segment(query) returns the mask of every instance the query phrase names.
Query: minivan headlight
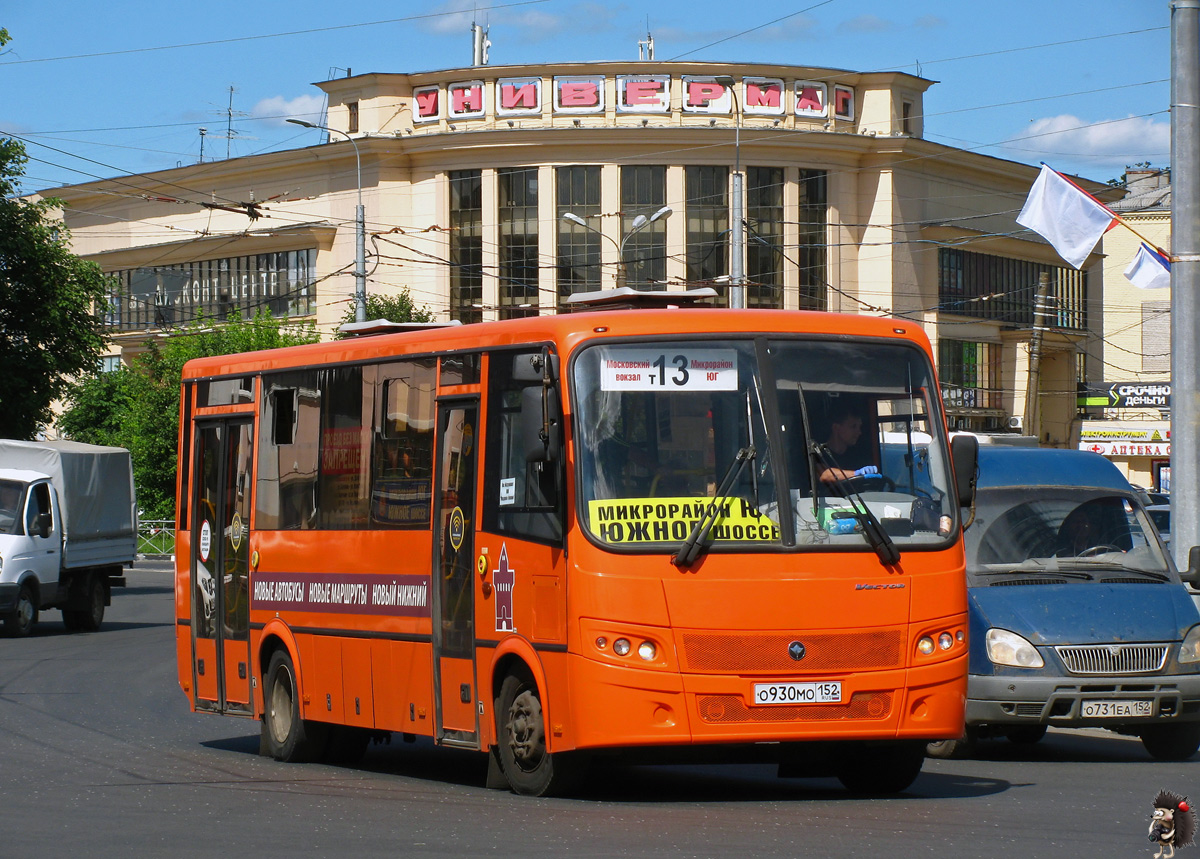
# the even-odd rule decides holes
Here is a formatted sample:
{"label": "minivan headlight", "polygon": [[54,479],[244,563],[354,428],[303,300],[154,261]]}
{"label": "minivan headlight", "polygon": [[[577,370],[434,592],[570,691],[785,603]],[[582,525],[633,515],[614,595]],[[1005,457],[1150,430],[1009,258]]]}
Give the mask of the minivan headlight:
{"label": "minivan headlight", "polygon": [[987,655],[993,664],[1024,668],[1041,668],[1044,664],[1042,657],[1031,643],[1019,635],[1007,630],[995,628],[987,630],[986,639]]}
{"label": "minivan headlight", "polygon": [[1200,662],[1200,625],[1192,627],[1185,636],[1181,645],[1179,659],[1180,663],[1191,663]]}

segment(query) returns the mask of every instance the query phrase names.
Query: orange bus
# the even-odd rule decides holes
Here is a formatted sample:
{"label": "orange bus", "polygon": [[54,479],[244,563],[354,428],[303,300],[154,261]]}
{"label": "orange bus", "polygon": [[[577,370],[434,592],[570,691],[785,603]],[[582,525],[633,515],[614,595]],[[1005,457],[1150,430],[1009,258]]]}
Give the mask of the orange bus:
{"label": "orange bus", "polygon": [[602,758],[778,762],[780,776],[836,776],[852,792],[902,791],[919,775],[926,742],[962,735],[967,665],[967,604],[960,516],[974,477],[972,438],[950,446],[927,338],[914,323],[826,313],[662,307],[601,310],[392,333],[188,362],[182,384],[175,598],[179,681],[194,710],[261,719],[261,752],[281,760],[357,760],[371,740],[392,732],[489,754],[488,784],[535,796],[565,791]]}

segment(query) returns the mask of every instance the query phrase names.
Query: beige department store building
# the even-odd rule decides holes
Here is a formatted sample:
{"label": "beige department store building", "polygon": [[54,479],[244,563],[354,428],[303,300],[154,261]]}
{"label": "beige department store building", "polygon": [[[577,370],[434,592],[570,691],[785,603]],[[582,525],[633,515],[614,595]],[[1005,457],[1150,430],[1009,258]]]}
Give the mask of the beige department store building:
{"label": "beige department store building", "polygon": [[[936,347],[951,422],[959,428],[994,429],[1022,426],[1035,292],[1040,272],[1050,273],[1056,311],[1042,343],[1039,435],[1048,445],[1077,445],[1076,386],[1088,371],[1088,345],[1098,327],[1104,270],[1096,254],[1081,273],[1065,265],[1049,246],[1014,223],[1037,169],[925,140],[926,93],[935,82],[900,72],[862,72],[791,66],[652,61],[471,67],[407,74],[362,74],[317,84],[328,96],[329,143],[54,189],[64,201],[76,251],[118,276],[111,322],[115,354],[136,351],[146,340],[203,315],[220,318],[265,307],[276,315],[313,320],[328,334],[341,321],[354,296],[355,204],[365,204],[367,291],[386,295],[404,289],[441,318],[471,322],[558,311],[570,294],[625,284],[645,290],[713,286],[728,299],[735,174],[741,178],[746,306],[894,315],[921,321]],[[1107,186],[1083,182],[1101,196]]]}

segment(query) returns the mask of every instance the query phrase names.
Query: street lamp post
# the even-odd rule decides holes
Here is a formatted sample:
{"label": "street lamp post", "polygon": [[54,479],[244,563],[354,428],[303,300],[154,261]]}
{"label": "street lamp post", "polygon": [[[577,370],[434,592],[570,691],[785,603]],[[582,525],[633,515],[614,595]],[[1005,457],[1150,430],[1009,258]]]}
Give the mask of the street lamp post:
{"label": "street lamp post", "polygon": [[576,214],[569,212],[562,214],[562,219],[595,233],[612,242],[618,251],[617,266],[615,278],[617,288],[625,288],[627,277],[624,256],[624,248],[627,241],[636,233],[653,223],[672,214],[672,209],[668,206],[664,206],[650,216],[638,215],[634,220],[631,228],[619,243],[610,236],[587,223],[584,218]]}
{"label": "street lamp post", "polygon": [[365,212],[362,200],[361,159],[356,140],[349,134],[341,130],[297,119],[288,119],[287,122],[306,127],[343,135],[354,147],[356,160],[357,194],[356,221],[355,295],[355,322],[366,322],[366,298],[365,239]]}
{"label": "street lamp post", "polygon": [[735,168],[732,178],[732,187],[730,249],[730,284],[729,303],[731,308],[742,308],[746,307],[744,266],[743,188],[743,175],[740,168],[740,134],[741,112],[736,92],[736,84],[732,76],[717,76],[714,81],[728,88],[733,99],[735,124]]}

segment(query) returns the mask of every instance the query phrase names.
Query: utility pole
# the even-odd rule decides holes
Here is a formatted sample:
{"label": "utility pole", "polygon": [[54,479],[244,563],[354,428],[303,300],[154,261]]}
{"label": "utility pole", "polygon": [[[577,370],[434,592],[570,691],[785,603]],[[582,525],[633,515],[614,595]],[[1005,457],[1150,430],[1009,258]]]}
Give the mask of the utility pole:
{"label": "utility pole", "polygon": [[1197,365],[1200,336],[1200,241],[1200,0],[1172,0],[1171,7],[1172,68],[1171,73],[1171,154],[1172,184],[1171,247],[1171,377],[1172,385],[1170,482],[1172,546],[1177,564],[1186,569],[1190,547],[1200,545],[1200,420],[1200,369]]}
{"label": "utility pole", "polygon": [[1029,349],[1029,364],[1023,434],[1035,436],[1040,440],[1040,368],[1043,337],[1047,327],[1047,311],[1049,303],[1050,276],[1048,272],[1042,272],[1039,276],[1039,283],[1033,309],[1034,317]]}

